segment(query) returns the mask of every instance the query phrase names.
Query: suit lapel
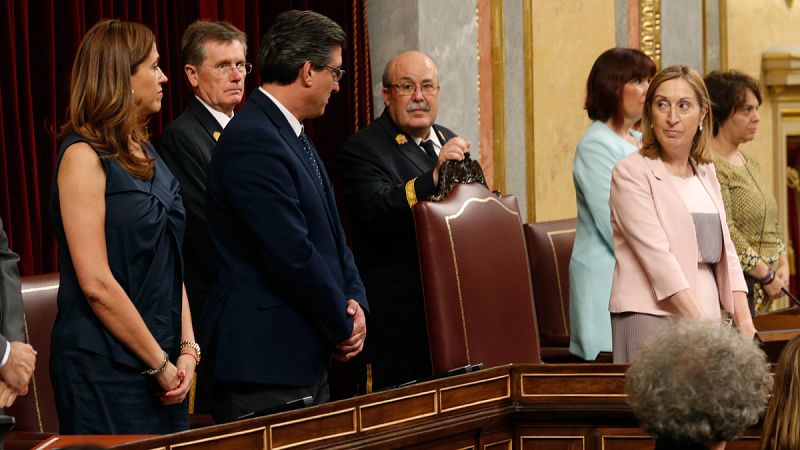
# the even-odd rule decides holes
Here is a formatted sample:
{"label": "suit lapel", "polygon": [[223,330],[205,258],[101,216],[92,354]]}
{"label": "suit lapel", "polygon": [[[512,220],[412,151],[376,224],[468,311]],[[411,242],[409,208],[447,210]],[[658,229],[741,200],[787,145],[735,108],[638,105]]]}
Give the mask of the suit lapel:
{"label": "suit lapel", "polygon": [[382,114],[377,120],[395,146],[398,152],[411,163],[421,172],[425,172],[430,170],[434,167],[434,163],[431,159],[415,142],[413,138],[404,132],[394,123],[386,110]]}
{"label": "suit lapel", "polygon": [[189,109],[191,113],[202,126],[208,134],[209,137],[216,142],[219,138],[220,135],[223,130],[222,126],[219,123],[211,114],[205,106],[195,97],[193,97],[189,105]]}
{"label": "suit lapel", "polygon": [[296,155],[305,169],[322,200],[323,205],[331,227],[335,236],[336,232],[331,202],[332,196],[332,187],[321,160],[312,143],[312,150],[315,154],[325,189],[320,186],[313,168],[298,137],[294,133],[294,131],[277,105],[262,92],[259,90],[253,93],[255,100],[261,107],[275,126],[276,126],[280,135],[288,146]]}

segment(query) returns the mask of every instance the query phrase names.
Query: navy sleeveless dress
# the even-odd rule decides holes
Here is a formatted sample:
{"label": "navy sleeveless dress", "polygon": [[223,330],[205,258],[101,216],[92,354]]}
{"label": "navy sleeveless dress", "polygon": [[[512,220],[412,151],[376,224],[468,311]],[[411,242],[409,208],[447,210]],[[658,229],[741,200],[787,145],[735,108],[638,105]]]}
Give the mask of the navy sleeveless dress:
{"label": "navy sleeveless dress", "polygon": [[[58,312],[52,334],[50,367],[61,434],[162,434],[188,429],[187,403],[164,407],[159,399],[160,388],[154,377],[140,374],[149,368],[107,331],[90,307],[79,285],[66,239],[61,215],[58,185],[55,180],[51,189],[50,210],[58,245],[60,277]],[[141,315],[152,334],[174,362],[180,351],[183,264],[181,252],[185,223],[185,212],[179,192],[179,184],[151,146],[145,149],[155,160],[155,175],[151,180],[143,181],[131,175],[113,158],[107,158],[98,152],[106,177],[106,208],[105,223],[106,247],[111,271]],[[57,156],[56,175],[65,150],[71,145],[86,139],[71,133],[63,143]]]}

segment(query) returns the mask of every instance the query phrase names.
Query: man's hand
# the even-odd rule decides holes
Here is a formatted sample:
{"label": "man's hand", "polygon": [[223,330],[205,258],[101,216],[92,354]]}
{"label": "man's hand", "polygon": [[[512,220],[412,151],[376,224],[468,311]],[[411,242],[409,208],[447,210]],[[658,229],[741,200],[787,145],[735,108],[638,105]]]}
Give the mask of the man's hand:
{"label": "man's hand", "polygon": [[348,339],[336,346],[333,356],[336,359],[343,362],[350,360],[362,351],[366,335],[366,325],[364,312],[358,303],[353,299],[348,299],[347,314],[352,317],[354,322],[352,335]]}
{"label": "man's hand", "polygon": [[440,150],[439,157],[436,168],[433,173],[434,186],[438,184],[439,169],[444,162],[450,160],[457,160],[459,161],[464,159],[464,155],[469,151],[470,143],[462,138],[456,136],[447,141]]}
{"label": "man's hand", "polygon": [[9,357],[6,363],[0,370],[0,378],[12,388],[16,390],[19,395],[23,395],[27,394],[28,388],[28,384],[35,368],[36,355],[37,353],[31,346],[23,342],[9,342],[10,348]]}
{"label": "man's hand", "polygon": [[0,408],[6,408],[11,406],[14,402],[18,394],[16,390],[5,382],[0,381]]}

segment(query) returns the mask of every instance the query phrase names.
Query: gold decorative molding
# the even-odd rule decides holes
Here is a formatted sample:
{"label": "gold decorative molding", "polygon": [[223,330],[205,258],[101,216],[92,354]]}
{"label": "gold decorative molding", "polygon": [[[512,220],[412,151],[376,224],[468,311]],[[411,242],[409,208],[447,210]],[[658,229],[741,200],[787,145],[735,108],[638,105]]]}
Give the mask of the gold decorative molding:
{"label": "gold decorative molding", "polygon": [[524,148],[526,156],[526,171],[527,189],[526,193],[527,221],[531,223],[536,221],[536,202],[535,198],[536,192],[535,160],[534,155],[534,98],[533,91],[534,87],[533,48],[533,0],[523,0],[523,22],[524,56],[524,83],[525,105],[525,131]]}
{"label": "gold decorative molding", "polygon": [[719,0],[719,16],[720,50],[720,71],[728,71],[728,45],[727,22],[727,0]]}
{"label": "gold decorative molding", "polygon": [[653,59],[658,69],[661,69],[661,33],[660,0],[642,0],[640,4],[640,36],[641,50]]}
{"label": "gold decorative molding", "polygon": [[800,47],[789,47],[766,52],[762,54],[762,67],[764,74],[765,84],[770,95],[781,101],[786,101],[800,97]]}
{"label": "gold decorative molding", "polygon": [[504,71],[505,64],[504,59],[504,35],[503,0],[491,0],[491,36],[492,58],[492,113],[493,141],[492,145],[493,153],[494,175],[492,188],[501,192],[506,192],[506,162],[505,139],[505,105],[504,84],[505,80]]}

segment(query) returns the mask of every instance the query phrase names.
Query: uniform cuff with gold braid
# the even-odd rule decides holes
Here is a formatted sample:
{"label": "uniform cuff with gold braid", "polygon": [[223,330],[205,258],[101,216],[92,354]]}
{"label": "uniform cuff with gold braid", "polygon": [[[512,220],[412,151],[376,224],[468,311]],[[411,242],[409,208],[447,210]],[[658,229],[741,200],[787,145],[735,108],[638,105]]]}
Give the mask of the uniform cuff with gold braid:
{"label": "uniform cuff with gold braid", "polygon": [[189,340],[183,340],[180,344],[181,349],[185,348],[189,348],[195,351],[196,356],[189,353],[185,353],[181,352],[181,354],[186,354],[195,357],[196,363],[199,365],[201,358],[201,350],[199,345],[197,342]]}
{"label": "uniform cuff with gold braid", "polygon": [[169,359],[167,352],[162,350],[164,359],[160,366],[156,368],[143,371],[141,374],[146,375],[150,375],[154,376],[162,372],[166,369]]}
{"label": "uniform cuff with gold braid", "polygon": [[416,177],[407,182],[405,186],[406,198],[410,208],[414,206],[418,202],[415,189],[415,185]]}

